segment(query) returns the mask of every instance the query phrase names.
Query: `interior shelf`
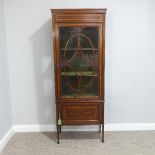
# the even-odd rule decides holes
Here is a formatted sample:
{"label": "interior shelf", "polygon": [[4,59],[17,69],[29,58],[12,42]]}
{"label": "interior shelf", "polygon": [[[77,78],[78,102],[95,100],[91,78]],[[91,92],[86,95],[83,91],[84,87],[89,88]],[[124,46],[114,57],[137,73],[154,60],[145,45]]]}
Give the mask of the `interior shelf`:
{"label": "interior shelf", "polygon": [[97,73],[96,72],[86,71],[80,71],[82,72],[78,71],[76,72],[61,72],[61,75],[64,76],[97,76]]}
{"label": "interior shelf", "polygon": [[81,94],[79,97],[76,93],[66,94],[68,95],[63,95],[62,98],[73,98],[71,97],[78,98],[90,98],[91,97],[95,98],[99,97],[95,95],[97,94],[89,93],[84,92],[81,97]]}
{"label": "interior shelf", "polygon": [[87,51],[92,50],[97,51],[99,49],[93,48],[70,48],[72,49],[61,48],[60,51],[65,51],[63,50],[72,51]]}

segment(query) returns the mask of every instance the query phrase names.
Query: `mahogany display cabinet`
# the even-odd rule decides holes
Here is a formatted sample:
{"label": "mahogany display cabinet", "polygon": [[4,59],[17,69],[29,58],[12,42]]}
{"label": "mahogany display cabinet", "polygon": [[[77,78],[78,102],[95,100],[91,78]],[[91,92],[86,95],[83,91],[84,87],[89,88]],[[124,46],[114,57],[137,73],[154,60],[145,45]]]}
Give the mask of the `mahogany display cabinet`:
{"label": "mahogany display cabinet", "polygon": [[59,145],[59,139],[61,131],[61,126],[68,125],[99,125],[99,130],[101,137],[102,143],[104,140],[104,87],[105,45],[105,21],[106,9],[51,9],[52,14],[53,42],[54,63],[55,79],[56,112],[57,134],[57,142]]}

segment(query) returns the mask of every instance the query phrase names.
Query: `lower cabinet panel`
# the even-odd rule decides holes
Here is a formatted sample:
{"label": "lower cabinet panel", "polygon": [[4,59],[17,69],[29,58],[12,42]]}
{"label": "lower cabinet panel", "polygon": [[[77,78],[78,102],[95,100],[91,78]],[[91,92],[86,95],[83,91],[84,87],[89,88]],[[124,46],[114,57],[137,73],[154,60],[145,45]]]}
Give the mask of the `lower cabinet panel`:
{"label": "lower cabinet panel", "polygon": [[65,125],[69,125],[84,124],[94,124],[101,123],[101,105],[99,104],[95,105],[93,104],[87,105],[89,104],[80,105],[82,104],[73,104],[67,105],[63,104],[59,106],[60,114],[61,119],[63,124]]}

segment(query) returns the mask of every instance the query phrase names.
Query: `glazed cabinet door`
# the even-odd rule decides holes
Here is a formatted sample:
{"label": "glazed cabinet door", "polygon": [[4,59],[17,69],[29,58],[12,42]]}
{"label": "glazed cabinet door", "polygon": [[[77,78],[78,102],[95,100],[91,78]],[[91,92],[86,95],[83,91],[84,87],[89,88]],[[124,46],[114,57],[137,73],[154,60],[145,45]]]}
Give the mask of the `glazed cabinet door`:
{"label": "glazed cabinet door", "polygon": [[97,24],[92,23],[82,24],[76,24],[72,23],[68,24],[60,23],[55,24],[55,30],[56,32],[55,37],[56,47],[57,51],[56,52],[57,80],[56,80],[58,88],[59,88],[57,94],[58,99],[68,100],[74,98],[74,100],[87,99],[101,99],[103,91],[102,90],[103,86],[102,79],[103,75],[101,76],[104,64],[103,59],[103,47],[101,41],[103,41],[102,30],[102,24],[97,23]]}

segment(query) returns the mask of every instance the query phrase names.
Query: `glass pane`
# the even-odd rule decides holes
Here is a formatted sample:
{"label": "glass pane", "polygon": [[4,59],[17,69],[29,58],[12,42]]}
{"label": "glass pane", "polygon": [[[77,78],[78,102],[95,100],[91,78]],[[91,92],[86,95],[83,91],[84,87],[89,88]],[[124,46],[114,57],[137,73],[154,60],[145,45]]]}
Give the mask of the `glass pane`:
{"label": "glass pane", "polygon": [[70,98],[71,97],[91,97],[98,96],[98,43],[98,27],[60,27],[59,31],[60,35],[60,53],[61,61],[60,59],[61,67],[61,83],[62,87],[61,92],[62,97]]}

